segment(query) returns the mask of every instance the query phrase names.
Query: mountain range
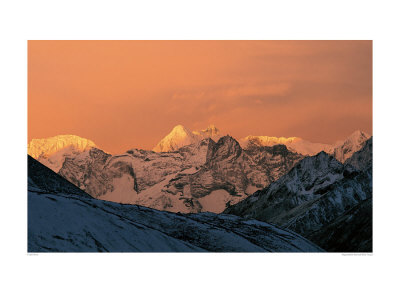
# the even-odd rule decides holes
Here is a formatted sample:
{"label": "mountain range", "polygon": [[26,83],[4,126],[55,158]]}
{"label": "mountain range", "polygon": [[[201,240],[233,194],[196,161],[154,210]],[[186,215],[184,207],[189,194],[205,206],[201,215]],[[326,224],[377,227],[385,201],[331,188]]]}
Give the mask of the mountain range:
{"label": "mountain range", "polygon": [[30,141],[27,153],[95,198],[121,203],[136,204],[167,211],[190,213],[206,211],[220,213],[228,206],[236,204],[256,191],[267,186],[285,174],[297,163],[309,154],[321,147],[340,160],[344,160],[361,147],[370,136],[358,130],[343,142],[330,146],[308,142],[298,138],[248,137],[238,141],[229,135],[223,136],[213,124],[201,131],[191,131],[179,124],[164,138],[156,146],[153,150],[131,149],[122,154],[112,155],[98,148],[93,141],[75,136],[67,135]]}
{"label": "mountain range", "polygon": [[[206,130],[192,131],[178,124],[157,146],[153,150],[131,149],[121,154],[113,155],[98,148],[94,142],[77,136],[67,135],[31,141],[28,146],[29,162],[29,173],[28,182],[32,199],[40,198],[46,210],[56,201],[67,213],[84,215],[80,207],[88,205],[87,199],[91,205],[112,214],[132,214],[142,226],[149,227],[147,215],[143,221],[137,212],[145,209],[165,221],[164,211],[174,212],[177,216],[218,227],[224,223],[234,227],[258,224],[264,222],[307,238],[326,251],[355,252],[372,252],[372,136],[358,130],[344,140],[331,145],[310,142],[297,138],[279,138],[263,136],[250,136],[238,140],[228,135],[223,135],[212,124]],[[235,251],[233,245],[207,249],[204,245],[196,244],[173,248],[182,251],[205,249],[209,251]],[[58,195],[50,200],[41,196],[49,187],[53,192],[55,188]],[[174,230],[169,222],[176,223],[175,217],[160,226]],[[264,245],[262,250],[255,248],[247,251],[270,251]],[[70,199],[82,199],[72,205]],[[129,213],[119,207],[129,207]],[[101,249],[113,250],[110,245]],[[147,244],[144,251],[152,251]],[[250,232],[256,229],[246,227]]]}
{"label": "mountain range", "polygon": [[286,174],[265,188],[256,192],[236,205],[229,207],[223,212],[251,219],[255,219],[280,225],[285,228],[290,229],[312,240],[328,251],[352,252],[372,252],[372,137],[364,145],[362,149],[355,153],[343,164],[325,152],[321,152],[315,156],[307,157],[302,160]]}

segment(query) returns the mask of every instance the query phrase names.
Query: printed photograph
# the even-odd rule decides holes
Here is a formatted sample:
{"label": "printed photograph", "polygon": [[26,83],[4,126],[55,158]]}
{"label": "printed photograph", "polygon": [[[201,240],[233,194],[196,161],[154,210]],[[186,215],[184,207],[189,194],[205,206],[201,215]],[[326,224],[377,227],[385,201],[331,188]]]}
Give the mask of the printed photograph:
{"label": "printed photograph", "polygon": [[54,252],[249,252],[310,252],[373,253],[372,92],[372,40],[122,40],[31,40],[27,42],[28,54],[28,123],[27,161],[28,169],[27,218],[28,222],[27,249],[29,253]]}

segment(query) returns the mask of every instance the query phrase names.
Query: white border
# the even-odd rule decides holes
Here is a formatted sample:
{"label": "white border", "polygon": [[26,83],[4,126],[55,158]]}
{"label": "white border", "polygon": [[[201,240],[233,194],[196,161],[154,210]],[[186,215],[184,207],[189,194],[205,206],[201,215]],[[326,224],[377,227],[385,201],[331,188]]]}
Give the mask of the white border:
{"label": "white border", "polygon": [[[2,287],[0,292],[3,299],[60,299],[83,298],[94,299],[119,298],[123,296],[145,299],[173,298],[190,299],[216,298],[252,299],[258,297],[281,299],[292,297],[299,299],[382,298],[398,298],[397,280],[399,239],[398,232],[399,197],[397,190],[399,164],[397,159],[399,146],[398,129],[398,72],[399,68],[398,13],[394,1],[381,1],[375,6],[372,1],[276,1],[269,3],[262,1],[233,1],[226,1],[104,1],[19,1],[2,3],[1,14],[2,41],[0,58],[1,86],[2,163],[1,180],[2,185],[1,230],[0,242]],[[368,39],[374,42],[374,256],[345,256],[334,254],[209,254],[122,254],[100,255],[57,254],[32,256],[26,254],[26,93],[26,44],[27,39]]]}

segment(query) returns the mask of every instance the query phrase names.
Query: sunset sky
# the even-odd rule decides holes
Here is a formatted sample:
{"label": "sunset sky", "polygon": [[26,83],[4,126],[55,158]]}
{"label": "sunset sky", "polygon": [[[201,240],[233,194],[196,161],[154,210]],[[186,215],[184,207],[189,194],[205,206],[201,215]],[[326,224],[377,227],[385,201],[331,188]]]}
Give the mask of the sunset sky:
{"label": "sunset sky", "polygon": [[28,139],[49,137],[61,134],[73,134],[93,140],[101,149],[113,153],[120,153],[132,148],[152,149],[176,124],[182,124],[192,130],[204,129],[209,124],[214,124],[223,132],[239,138],[249,135],[296,136],[315,142],[331,143],[344,138],[358,128],[372,134],[372,41],[28,41]]}

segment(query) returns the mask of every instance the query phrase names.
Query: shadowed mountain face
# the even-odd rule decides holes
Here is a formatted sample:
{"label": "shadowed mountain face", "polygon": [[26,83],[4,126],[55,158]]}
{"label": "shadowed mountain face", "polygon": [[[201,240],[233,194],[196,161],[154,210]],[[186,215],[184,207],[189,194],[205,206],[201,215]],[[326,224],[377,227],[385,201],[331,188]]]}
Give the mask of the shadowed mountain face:
{"label": "shadowed mountain face", "polygon": [[306,235],[310,240],[315,242],[327,251],[332,252],[372,252],[372,199],[370,198],[360,203],[346,212],[329,224],[323,227],[319,230]]}
{"label": "shadowed mountain face", "polygon": [[90,195],[78,188],[74,185],[62,177],[40,163],[35,159],[28,155],[28,185],[29,189],[39,190],[44,192],[49,191],[60,194],[74,195],[83,197],[92,198]]}
{"label": "shadowed mountain face", "polygon": [[[354,239],[358,234],[359,224],[366,224],[372,227],[372,219],[368,220],[373,214],[365,212],[373,206],[363,205],[365,201],[372,201],[372,139],[348,161],[349,163],[344,165],[331,156],[323,152],[313,157],[306,157],[296,165],[293,169],[263,190],[258,191],[251,196],[237,204],[227,208],[224,212],[248,218],[253,218],[264,221],[274,223],[299,233],[304,236],[312,236],[314,242],[328,250],[333,249],[344,249],[343,245],[331,246],[332,241],[327,241],[317,239],[328,233],[335,237],[335,225],[329,225],[335,222],[337,228],[346,228],[350,231],[347,234],[349,242],[347,251],[359,251],[359,249],[370,249],[366,233],[361,240]],[[366,232],[372,232],[372,228],[365,228]],[[358,210],[352,208],[362,207]],[[354,220],[350,221],[352,215]]]}
{"label": "shadowed mountain face", "polygon": [[253,220],[246,220],[236,216],[207,213],[185,215],[170,213],[133,205],[126,205],[94,199],[32,158],[28,156],[28,252],[35,252],[153,252],[190,252],[194,251],[235,252],[320,252],[322,249],[295,233],[270,224]]}

